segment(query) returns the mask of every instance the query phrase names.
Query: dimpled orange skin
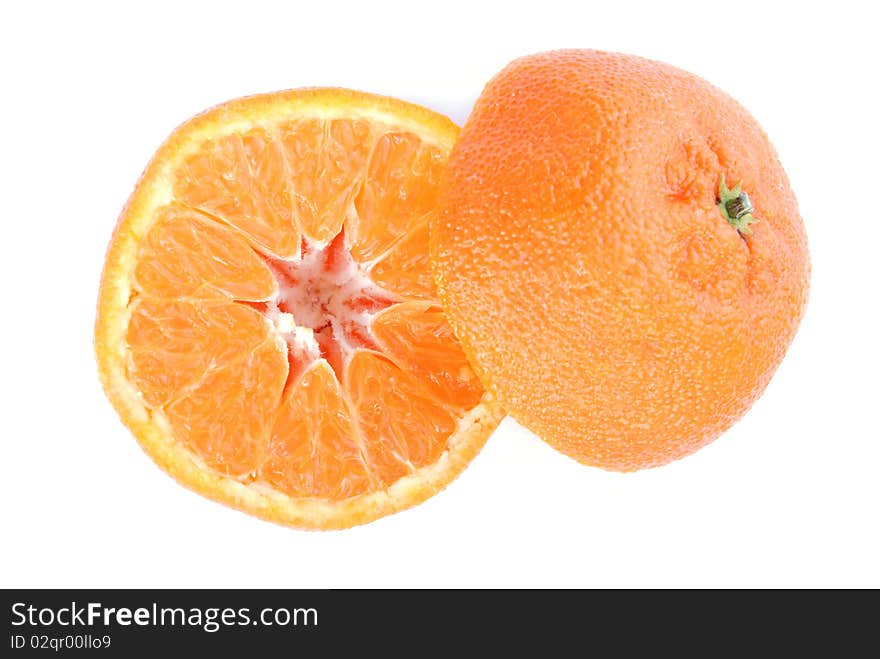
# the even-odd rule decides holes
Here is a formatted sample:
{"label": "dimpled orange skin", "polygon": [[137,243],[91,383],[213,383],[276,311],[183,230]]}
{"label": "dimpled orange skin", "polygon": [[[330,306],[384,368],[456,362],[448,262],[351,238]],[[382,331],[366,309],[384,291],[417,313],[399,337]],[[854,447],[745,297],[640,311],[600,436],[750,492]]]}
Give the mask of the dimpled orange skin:
{"label": "dimpled orange skin", "polygon": [[[795,197],[772,145],[755,120],[734,100],[698,77],[670,66],[630,56],[581,49],[537,54],[514,61],[486,85],[452,153],[430,237],[434,271],[448,319],[482,381],[513,417],[562,452],[584,463],[622,472],[658,466],[692,453],[713,440],[742,416],[762,393],[794,337],[807,300],[809,275],[807,240]],[[731,187],[740,180],[755,209],[751,235],[740,235],[716,206],[721,175]]]}

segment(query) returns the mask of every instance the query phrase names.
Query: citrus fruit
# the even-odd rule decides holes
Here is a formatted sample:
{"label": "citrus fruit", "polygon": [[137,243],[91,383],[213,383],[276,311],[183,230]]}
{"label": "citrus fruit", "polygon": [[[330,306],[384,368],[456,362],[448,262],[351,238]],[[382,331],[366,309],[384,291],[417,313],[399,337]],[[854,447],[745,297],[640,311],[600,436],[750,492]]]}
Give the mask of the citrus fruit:
{"label": "citrus fruit", "polygon": [[101,285],[96,326],[96,348],[101,378],[110,400],[149,456],[183,484],[211,498],[272,521],[313,529],[348,527],[413,505],[447,485],[478,451],[501,416],[471,370],[439,308],[428,262],[428,219],[435,206],[437,185],[458,130],[448,119],[403,101],[338,89],[310,89],[256,96],[225,103],[181,125],[155,154],[124,209],[110,243]]}
{"label": "citrus fruit", "polygon": [[691,453],[711,441],[738,419],[763,391],[794,336],[807,300],[809,261],[805,233],[796,201],[773,147],[754,119],[735,100],[696,76],[670,66],[631,56],[578,49],[527,56],[510,64],[486,85],[452,152],[432,225],[431,253],[441,299],[448,319],[481,380],[513,417],[561,451],[584,463],[624,471],[660,465]]}

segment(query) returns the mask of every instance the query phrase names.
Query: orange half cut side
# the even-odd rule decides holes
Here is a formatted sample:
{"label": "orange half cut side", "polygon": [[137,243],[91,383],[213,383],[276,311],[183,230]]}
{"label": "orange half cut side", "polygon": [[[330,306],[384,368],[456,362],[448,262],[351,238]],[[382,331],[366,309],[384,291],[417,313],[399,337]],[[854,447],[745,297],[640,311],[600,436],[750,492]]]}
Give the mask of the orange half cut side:
{"label": "orange half cut side", "polygon": [[503,415],[473,374],[439,307],[428,261],[428,224],[445,164],[458,130],[446,117],[398,100],[339,89],[307,89],[243,98],[214,108],[180,126],[154,156],[123,211],[110,244],[100,289],[95,342],[101,380],[110,400],[148,454],[180,483],[210,498],[271,521],[309,529],[343,528],[366,522],[421,502],[448,484],[476,454]]}

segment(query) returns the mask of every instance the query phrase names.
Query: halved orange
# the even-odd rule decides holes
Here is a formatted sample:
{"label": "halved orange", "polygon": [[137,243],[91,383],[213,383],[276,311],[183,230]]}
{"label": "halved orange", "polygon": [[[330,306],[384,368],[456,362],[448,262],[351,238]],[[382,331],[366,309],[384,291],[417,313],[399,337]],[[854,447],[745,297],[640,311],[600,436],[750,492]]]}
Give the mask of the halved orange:
{"label": "halved orange", "polygon": [[214,108],[180,126],[153,157],[122,214],[110,244],[101,285],[96,326],[96,349],[102,383],[113,405],[149,455],[180,483],[211,498],[274,522],[315,529],[341,528],[363,523],[420,502],[448,484],[474,457],[502,416],[470,368],[437,303],[428,260],[428,220],[434,208],[437,186],[458,129],[451,121],[426,109],[397,100],[339,89],[309,89],[244,98]]}

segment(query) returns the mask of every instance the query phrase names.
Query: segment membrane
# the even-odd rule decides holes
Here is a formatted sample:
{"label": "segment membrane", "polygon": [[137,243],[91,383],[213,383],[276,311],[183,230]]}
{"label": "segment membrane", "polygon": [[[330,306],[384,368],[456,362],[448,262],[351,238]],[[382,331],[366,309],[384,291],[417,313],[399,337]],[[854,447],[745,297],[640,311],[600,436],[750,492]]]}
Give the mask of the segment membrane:
{"label": "segment membrane", "polygon": [[304,236],[314,241],[326,243],[340,233],[345,218],[353,212],[353,201],[361,186],[366,170],[366,163],[374,142],[373,129],[370,123],[362,120],[338,119],[327,121],[308,119],[283,124],[279,129],[279,139],[288,164],[290,180],[295,196],[295,215],[298,225]]}
{"label": "segment membrane", "polygon": [[130,361],[129,376],[140,391],[146,404],[154,408],[163,406],[203,378],[208,371],[239,363],[259,346],[270,338],[269,324],[259,313],[247,307],[229,302],[196,303],[185,301],[155,301],[144,299],[135,302],[129,322],[126,339],[129,347]]}
{"label": "segment membrane", "polygon": [[210,369],[202,381],[191,391],[165,408],[165,414],[176,436],[181,439],[212,468],[223,474],[239,478],[252,476],[262,460],[268,432],[278,408],[287,374],[287,363],[284,348],[276,341],[270,339],[246,355],[243,360],[220,368]]}
{"label": "segment membrane", "polygon": [[142,241],[134,274],[134,286],[137,291],[150,297],[165,298],[205,298],[228,297],[244,300],[267,300],[276,290],[275,280],[266,265],[253,250],[242,235],[207,218],[196,211],[176,204],[161,207],[157,212],[158,218]]}
{"label": "segment membrane", "polygon": [[294,218],[294,196],[285,159],[279,144],[273,134],[263,129],[254,129],[245,134],[231,134],[206,141],[195,154],[189,157],[179,171],[174,186],[174,196],[186,204],[216,216],[248,234],[259,246],[280,257],[293,257],[299,255],[300,233]]}
{"label": "segment membrane", "polygon": [[389,356],[408,373],[414,376],[436,399],[449,406],[461,410],[468,410],[478,403],[483,393],[483,389],[467,361],[440,309],[427,303],[417,302],[407,302],[390,307],[378,315],[372,323],[372,332],[378,342]]}
{"label": "segment membrane", "polygon": [[293,496],[341,499],[367,492],[371,489],[371,478],[364,460],[350,412],[344,399],[341,387],[328,363],[322,360],[314,363],[289,390],[281,403],[280,411],[270,433],[264,461],[259,470],[260,479],[280,491]]}
{"label": "segment membrane", "polygon": [[436,300],[437,296],[429,261],[429,223],[427,217],[379,259],[370,270],[370,276],[373,281],[384,288],[404,298],[418,300]]}
{"label": "segment membrane", "polygon": [[356,238],[351,250],[355,259],[363,262],[376,259],[430,211],[434,208],[440,178],[448,157],[435,147],[423,144],[417,136],[404,132],[389,132],[380,137],[371,155],[365,182],[355,202],[357,213],[357,225],[350,234]]}
{"label": "segment membrane", "polygon": [[446,447],[446,443],[456,426],[456,419],[426,391],[423,383],[381,355],[368,351],[357,351],[349,363],[347,373],[348,390],[364,441],[367,460],[376,478],[387,485],[418,468],[434,462]]}

